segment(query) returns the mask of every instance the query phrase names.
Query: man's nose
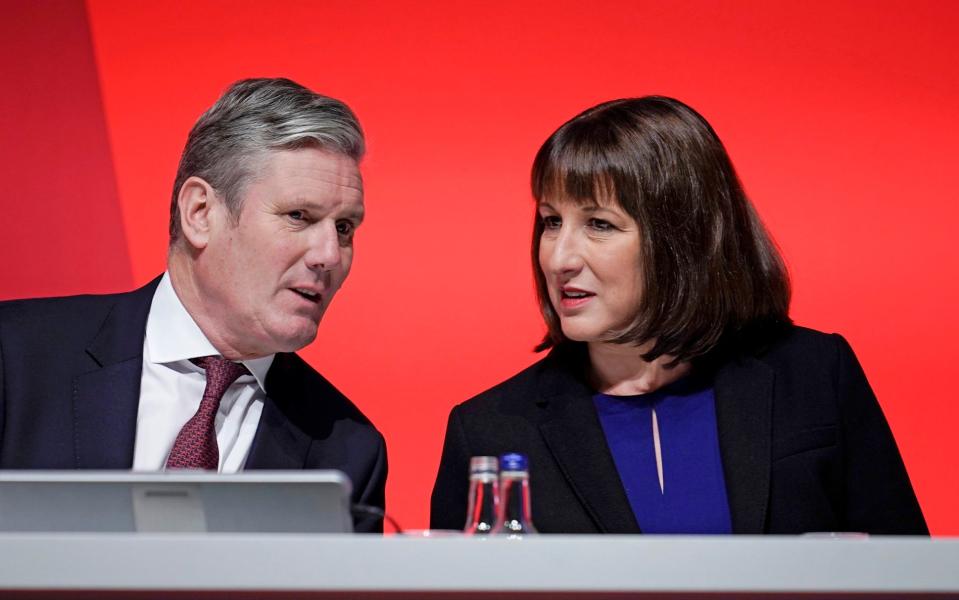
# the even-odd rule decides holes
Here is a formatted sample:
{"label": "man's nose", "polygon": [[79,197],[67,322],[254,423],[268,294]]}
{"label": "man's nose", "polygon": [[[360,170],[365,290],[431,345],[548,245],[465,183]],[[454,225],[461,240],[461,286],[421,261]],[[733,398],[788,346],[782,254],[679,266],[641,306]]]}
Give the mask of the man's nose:
{"label": "man's nose", "polygon": [[317,223],[309,238],[309,245],[305,258],[307,266],[313,270],[328,271],[338,267],[342,260],[342,250],[335,222],[324,222]]}

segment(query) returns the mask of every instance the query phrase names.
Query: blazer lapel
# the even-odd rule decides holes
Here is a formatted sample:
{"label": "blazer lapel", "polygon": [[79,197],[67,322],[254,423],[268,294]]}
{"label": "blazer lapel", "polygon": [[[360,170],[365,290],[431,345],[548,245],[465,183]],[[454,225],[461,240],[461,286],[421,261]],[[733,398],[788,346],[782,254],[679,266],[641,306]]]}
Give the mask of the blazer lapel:
{"label": "blazer lapel", "polygon": [[764,532],[769,496],[771,461],[771,442],[772,398],[774,386],[773,370],[753,357],[729,363],[718,370],[715,380],[716,415],[722,461],[724,468],[733,532],[744,534],[759,534]]}
{"label": "blazer lapel", "polygon": [[308,396],[297,392],[300,379],[296,374],[297,366],[288,354],[277,354],[267,376],[267,394],[260,420],[244,469],[300,470],[306,468],[313,438],[294,425],[284,413],[281,407]]}
{"label": "blazer lapel", "polygon": [[578,498],[602,533],[640,533],[639,527],[622,485],[592,401],[593,391],[569,370],[552,366],[543,373],[542,395],[537,401],[549,411],[546,420],[540,424],[540,430],[549,449]]}
{"label": "blazer lapel", "polygon": [[142,365],[142,356],[123,361],[80,376],[75,379],[73,402],[77,467],[83,469],[131,469],[133,462],[137,411]]}
{"label": "blazer lapel", "polygon": [[91,469],[128,469],[132,467],[142,366],[142,350],[148,313],[159,277],[145,286],[128,294],[119,295],[97,334],[85,351],[100,368],[77,376],[74,380],[73,407],[75,428],[74,435],[77,467]]}

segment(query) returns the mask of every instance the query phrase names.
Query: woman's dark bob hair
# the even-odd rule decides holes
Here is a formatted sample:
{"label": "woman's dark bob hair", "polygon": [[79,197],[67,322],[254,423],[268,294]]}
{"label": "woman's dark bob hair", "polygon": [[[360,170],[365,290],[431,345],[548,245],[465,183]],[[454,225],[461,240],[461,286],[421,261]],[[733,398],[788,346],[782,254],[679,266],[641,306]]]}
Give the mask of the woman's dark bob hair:
{"label": "woman's dark bob hair", "polygon": [[[671,98],[651,96],[606,102],[587,110],[565,123],[549,137],[536,155],[531,175],[532,192],[537,202],[562,200],[601,204],[615,202],[640,225],[644,293],[632,324],[610,341],[649,348],[642,356],[648,362],[667,354],[677,362],[708,358],[713,353],[789,324],[790,285],[785,265],[742,188],[722,142],[705,119],[687,105]],[[567,342],[551,302],[538,256],[543,223],[538,217],[533,228],[532,254],[538,300],[549,331],[537,351]]]}

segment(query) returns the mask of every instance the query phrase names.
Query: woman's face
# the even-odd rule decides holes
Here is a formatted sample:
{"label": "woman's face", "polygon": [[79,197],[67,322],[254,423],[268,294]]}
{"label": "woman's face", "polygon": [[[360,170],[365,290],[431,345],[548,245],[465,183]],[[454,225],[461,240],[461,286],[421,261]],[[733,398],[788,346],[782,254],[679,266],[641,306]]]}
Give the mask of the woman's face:
{"label": "woman's face", "polygon": [[551,303],[559,318],[563,334],[572,341],[601,342],[613,339],[633,322],[640,306],[643,280],[640,259],[641,242],[638,223],[614,202],[581,205],[568,199],[547,198],[539,204],[539,215],[543,222],[539,251],[539,263],[545,278]]}

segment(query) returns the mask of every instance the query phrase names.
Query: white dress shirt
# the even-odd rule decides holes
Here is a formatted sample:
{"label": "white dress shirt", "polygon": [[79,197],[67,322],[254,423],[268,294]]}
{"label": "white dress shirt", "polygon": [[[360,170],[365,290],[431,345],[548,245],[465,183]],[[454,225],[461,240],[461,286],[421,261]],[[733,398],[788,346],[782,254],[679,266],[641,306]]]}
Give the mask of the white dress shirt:
{"label": "white dress shirt", "polygon": [[[165,273],[154,294],[146,326],[133,466],[135,471],[155,471],[163,469],[180,429],[197,412],[206,384],[205,372],[188,359],[219,354],[203,333],[179,300],[170,280],[169,273]],[[241,362],[253,375],[243,375],[226,390],[215,418],[219,454],[219,472],[234,473],[242,469],[246,461],[261,414],[265,395],[265,378],[275,355]]]}

